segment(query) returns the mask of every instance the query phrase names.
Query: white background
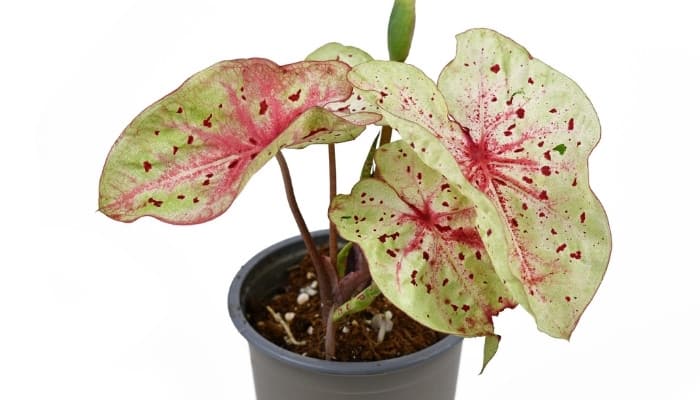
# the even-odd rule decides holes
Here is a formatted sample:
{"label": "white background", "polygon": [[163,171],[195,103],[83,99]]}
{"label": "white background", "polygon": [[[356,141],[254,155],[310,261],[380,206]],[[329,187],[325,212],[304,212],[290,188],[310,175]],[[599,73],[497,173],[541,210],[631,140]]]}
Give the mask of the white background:
{"label": "white background", "polygon": [[[295,234],[295,227],[283,200],[277,165],[270,163],[255,177],[229,211],[216,221],[197,226],[173,227],[147,218],[132,224],[117,223],[96,212],[98,181],[106,153],[121,131],[139,111],[180,84],[189,75],[222,59],[263,56],[282,64],[297,61],[325,42],[338,41],[365,49],[377,58],[386,58],[385,31],[391,1],[192,1],[152,1],[84,2],[67,0],[52,2],[24,1],[0,6],[0,170],[2,174],[0,264],[0,399],[254,399],[246,342],[236,332],[228,317],[226,299],[229,283],[241,264],[266,245]],[[538,333],[530,317],[520,309],[497,318],[497,329],[504,337],[500,351],[484,375],[478,376],[482,340],[465,340],[457,399],[495,399],[700,398],[698,326],[700,263],[697,185],[700,101],[697,12],[683,2],[442,1],[419,0],[415,39],[409,60],[434,77],[454,55],[454,35],[471,27],[492,27],[522,43],[534,55],[575,79],[595,103],[603,128],[603,139],[590,160],[592,187],[607,209],[615,244],[607,276],[569,343]],[[287,151],[301,204],[311,228],[324,228],[325,184],[323,148],[299,152]],[[348,191],[372,131],[355,143],[341,145],[341,190]]]}

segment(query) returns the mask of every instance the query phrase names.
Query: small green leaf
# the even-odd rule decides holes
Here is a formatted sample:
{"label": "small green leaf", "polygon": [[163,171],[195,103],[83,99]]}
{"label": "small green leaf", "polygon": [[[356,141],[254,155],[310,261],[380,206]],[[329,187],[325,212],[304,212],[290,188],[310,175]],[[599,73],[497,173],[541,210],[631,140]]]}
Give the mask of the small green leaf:
{"label": "small green leaf", "polygon": [[567,148],[566,145],[562,144],[560,144],[553,148],[553,150],[558,152],[560,155],[564,155],[565,152]]}
{"label": "small green leaf", "polygon": [[338,278],[342,278],[345,274],[347,266],[347,259],[352,249],[353,243],[348,243],[338,252],[337,259],[337,268]]}
{"label": "small green leaf", "polygon": [[380,134],[378,134],[375,138],[371,145],[370,150],[369,150],[363,166],[360,179],[367,178],[371,177],[373,173],[374,157],[378,140],[379,140]]}
{"label": "small green leaf", "polygon": [[382,293],[374,282],[367,287],[340,307],[336,308],[333,314],[333,320],[336,322],[345,316],[353,314],[362,311],[372,304],[375,298],[379,296]]}
{"label": "small green leaf", "polygon": [[306,61],[325,61],[334,60],[343,62],[351,66],[355,66],[373,59],[368,53],[356,47],[348,46],[335,42],[331,42],[324,45],[307,56]]}
{"label": "small green leaf", "polygon": [[498,349],[500,343],[501,337],[500,335],[485,335],[483,358],[483,362],[482,367],[480,374],[484,372],[485,368],[495,355]]}

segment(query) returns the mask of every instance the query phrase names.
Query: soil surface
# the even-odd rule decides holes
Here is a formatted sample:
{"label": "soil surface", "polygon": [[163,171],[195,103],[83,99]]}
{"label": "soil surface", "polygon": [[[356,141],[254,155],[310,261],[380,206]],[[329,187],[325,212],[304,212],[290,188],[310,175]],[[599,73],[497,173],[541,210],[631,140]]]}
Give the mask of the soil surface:
{"label": "soil surface", "polygon": [[[380,295],[367,310],[347,316],[336,324],[336,361],[375,361],[393,358],[415,352],[433,344],[445,336],[421,325],[413,320]],[[307,256],[301,263],[290,270],[288,284],[260,305],[251,305],[248,319],[261,335],[279,346],[302,355],[321,359],[325,359],[323,330],[320,316],[320,296],[312,290],[308,301],[300,305],[297,300],[302,291],[308,292],[317,285],[313,267]],[[371,320],[377,313],[392,317],[393,329],[386,334],[382,342],[378,343],[378,331],[372,327]],[[282,324],[267,308],[271,308],[288,325],[297,344],[292,343]]]}

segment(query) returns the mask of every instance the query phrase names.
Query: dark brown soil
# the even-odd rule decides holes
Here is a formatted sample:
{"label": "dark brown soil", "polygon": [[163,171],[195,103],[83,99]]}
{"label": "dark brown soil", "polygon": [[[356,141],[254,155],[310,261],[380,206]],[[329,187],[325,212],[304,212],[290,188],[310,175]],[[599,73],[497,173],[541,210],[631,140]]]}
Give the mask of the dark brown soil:
{"label": "dark brown soil", "polygon": [[[374,361],[392,358],[415,352],[431,345],[443,338],[444,334],[433,331],[417,323],[380,295],[366,310],[346,317],[336,324],[336,361]],[[321,359],[325,359],[323,330],[320,316],[320,299],[318,294],[309,297],[309,301],[300,305],[296,301],[302,288],[310,286],[315,279],[313,267],[307,257],[296,267],[290,270],[288,284],[269,299],[263,302],[262,307],[256,307],[248,317],[258,332],[272,342],[279,346],[302,355]],[[377,343],[377,332],[372,327],[370,322],[375,314],[390,312],[392,316],[393,329],[386,334],[383,342]],[[297,345],[290,343],[284,328],[265,307],[268,306],[284,319],[285,313],[294,312],[294,317],[288,324],[295,339],[305,344]]]}

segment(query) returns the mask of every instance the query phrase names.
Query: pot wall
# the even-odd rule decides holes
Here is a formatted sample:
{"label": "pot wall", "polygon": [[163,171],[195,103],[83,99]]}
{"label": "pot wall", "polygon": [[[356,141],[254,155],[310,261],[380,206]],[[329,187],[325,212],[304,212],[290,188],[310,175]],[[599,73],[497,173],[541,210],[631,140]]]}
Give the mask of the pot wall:
{"label": "pot wall", "polygon": [[[285,281],[287,269],[297,263],[306,252],[303,242],[298,236],[276,244],[259,253],[243,266],[233,281],[229,294],[229,311],[234,324],[244,337],[248,340],[257,396],[258,400],[327,400],[331,399],[402,400],[454,400],[462,339],[454,336],[449,336],[430,347],[409,355],[377,362],[337,362],[304,357],[276,346],[258,334],[245,318],[246,308],[257,303]],[[327,243],[327,231],[313,232],[314,239],[318,244]]]}

